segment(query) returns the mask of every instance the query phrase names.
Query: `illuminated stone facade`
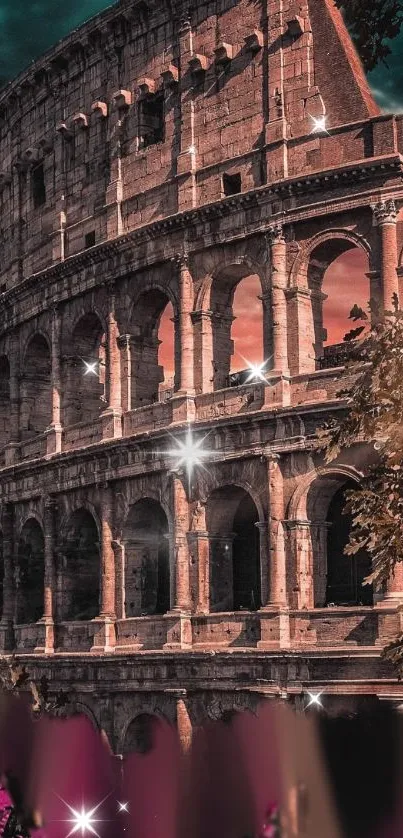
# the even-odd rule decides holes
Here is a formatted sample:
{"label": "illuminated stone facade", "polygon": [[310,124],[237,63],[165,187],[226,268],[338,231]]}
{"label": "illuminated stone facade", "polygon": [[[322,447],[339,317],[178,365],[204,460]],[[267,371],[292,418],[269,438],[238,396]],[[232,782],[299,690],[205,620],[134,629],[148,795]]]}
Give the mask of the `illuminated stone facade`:
{"label": "illuminated stone facade", "polygon": [[[357,482],[372,452],[359,445],[327,469],[315,449],[315,428],[344,404],[337,395],[347,375],[324,351],[322,279],[327,268],[342,252],[357,246],[368,255],[371,295],[388,305],[399,284],[403,229],[398,217],[403,200],[403,117],[380,115],[333,0],[196,0],[190,13],[182,0],[121,2],[76,31],[9,85],[0,95],[0,311],[0,408],[3,607],[0,635],[3,652],[21,655],[35,675],[48,674],[53,688],[70,689],[76,705],[105,729],[117,753],[131,748],[132,721],[149,713],[180,721],[184,739],[191,724],[278,697],[299,703],[307,689],[338,696],[342,706],[359,706],[360,695],[400,699],[401,691],[392,669],[379,658],[382,645],[402,629],[403,579],[399,573],[382,593],[360,588],[368,566],[365,555],[356,563],[351,584],[339,575],[337,562],[347,562],[340,545],[341,489]],[[266,382],[230,386],[232,302],[236,285],[251,274],[260,277],[265,357],[272,359]],[[196,468],[191,485],[166,452],[174,444],[168,432],[181,440],[191,421],[195,440],[205,436],[212,455],[205,468]],[[175,376],[173,397],[161,401],[158,325],[168,301],[174,306]]]}

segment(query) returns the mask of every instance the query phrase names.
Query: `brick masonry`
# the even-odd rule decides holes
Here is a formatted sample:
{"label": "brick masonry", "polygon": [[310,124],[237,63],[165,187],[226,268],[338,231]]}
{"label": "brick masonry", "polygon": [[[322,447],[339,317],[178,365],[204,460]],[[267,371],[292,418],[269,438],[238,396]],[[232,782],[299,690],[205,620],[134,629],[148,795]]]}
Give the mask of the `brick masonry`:
{"label": "brick masonry", "polygon": [[[71,691],[73,709],[83,711],[106,732],[117,753],[135,746],[137,717],[161,716],[179,724],[187,747],[190,726],[233,710],[253,709],[261,699],[287,698],[296,705],[306,689],[324,689],[355,709],[366,695],[398,701],[403,697],[393,671],[380,660],[380,647],[402,628],[403,579],[397,576],[368,603],[331,603],[329,588],[331,509],[338,490],[356,481],[372,453],[359,445],[326,469],[315,447],[315,428],[344,404],[337,395],[347,372],[323,364],[324,331],[322,281],[327,268],[343,251],[359,246],[368,257],[371,292],[386,308],[400,287],[403,118],[379,114],[343,22],[330,0],[221,0],[192,5],[176,2],[122,2],[87,23],[29,68],[0,94],[0,310],[0,493],[2,524],[3,605],[0,638],[3,654],[16,652],[37,676],[48,673],[53,687]],[[265,353],[273,360],[266,381],[229,387],[233,293],[239,282],[254,274],[261,282]],[[175,373],[173,397],[158,400],[163,371],[158,363],[159,319],[169,301],[174,309]],[[196,468],[191,481],[171,460],[172,433],[182,440],[190,421],[197,440],[208,434],[209,468]],[[84,363],[95,365],[97,375],[84,375]],[[316,120],[325,120],[326,130],[314,131]]]}

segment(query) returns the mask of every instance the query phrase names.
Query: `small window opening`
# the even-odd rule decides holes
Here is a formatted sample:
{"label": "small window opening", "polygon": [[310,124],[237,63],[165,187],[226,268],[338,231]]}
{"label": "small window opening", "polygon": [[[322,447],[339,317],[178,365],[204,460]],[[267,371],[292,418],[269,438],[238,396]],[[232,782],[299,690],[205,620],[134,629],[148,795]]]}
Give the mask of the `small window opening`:
{"label": "small window opening", "polygon": [[85,235],[85,247],[86,249],[92,247],[96,244],[95,230],[92,230]]}
{"label": "small window opening", "polygon": [[223,189],[225,197],[238,194],[242,191],[241,173],[236,173],[231,175],[224,172],[223,177]]}
{"label": "small window opening", "polygon": [[147,97],[140,101],[139,106],[139,146],[143,149],[153,145],[164,141],[165,133],[164,106],[164,100],[163,95],[159,94]]}
{"label": "small window opening", "polygon": [[35,208],[42,206],[46,203],[46,192],[44,172],[44,168],[42,163],[34,167],[32,171],[32,190],[34,205]]}

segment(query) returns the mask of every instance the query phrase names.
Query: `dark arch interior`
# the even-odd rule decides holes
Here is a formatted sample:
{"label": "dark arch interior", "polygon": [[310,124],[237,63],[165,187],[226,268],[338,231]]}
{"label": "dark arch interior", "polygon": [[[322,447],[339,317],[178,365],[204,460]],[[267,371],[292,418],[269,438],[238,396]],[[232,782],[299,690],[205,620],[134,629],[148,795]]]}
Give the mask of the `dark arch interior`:
{"label": "dark arch interior", "polygon": [[85,508],[74,512],[68,523],[62,546],[62,595],[61,612],[63,620],[91,620],[98,616],[100,599],[100,548],[98,530],[93,516]]}
{"label": "dark arch interior", "polygon": [[355,556],[345,556],[344,550],[349,541],[349,537],[352,525],[352,520],[351,516],[343,512],[346,500],[346,492],[351,489],[357,489],[356,485],[351,481],[336,491],[330,503],[327,518],[329,526],[327,541],[327,582],[326,599],[327,603],[353,605],[357,604],[368,605],[373,605],[373,586],[363,585],[363,581],[371,573],[371,560],[369,554],[364,550],[359,551]]}
{"label": "dark arch interior", "polygon": [[127,755],[130,753],[147,754],[151,752],[155,743],[155,727],[158,723],[158,719],[150,714],[140,714],[131,721],[126,732],[124,747],[124,754]]}
{"label": "dark arch interior", "polygon": [[360,712],[356,716],[331,718],[321,715],[319,724],[325,759],[325,766],[329,776],[343,835],[347,838],[379,838],[395,816],[397,810],[399,794],[399,754],[401,732],[398,715],[390,708],[374,699],[361,699]]}
{"label": "dark arch interior", "polygon": [[[159,359],[160,343],[159,333],[162,316],[170,302],[168,296],[158,289],[152,289],[142,294],[135,304],[131,320],[132,407],[134,408],[153,403],[158,401],[160,389],[165,377],[163,365],[158,362],[163,359],[165,365],[175,370],[174,388],[177,389],[177,365],[172,355],[178,355],[172,343],[172,334],[169,335],[169,346],[164,346],[164,355]],[[166,338],[168,336],[165,328]]]}
{"label": "dark arch interior", "polygon": [[164,511],[159,503],[152,499],[142,499],[131,508],[125,526],[123,536],[125,548],[125,617],[167,613],[170,607],[170,573],[168,531],[168,522]]}
{"label": "dark arch interior", "polygon": [[[70,344],[65,355],[63,365],[63,416],[64,425],[69,426],[81,423],[88,423],[98,418],[100,414],[106,407],[106,347],[104,330],[100,320],[93,311],[83,316],[78,322],[74,328]],[[94,365],[93,371],[88,369],[87,364]]]}
{"label": "dark arch interior", "polygon": [[42,618],[44,607],[44,538],[42,530],[37,520],[32,519],[26,522],[22,530],[18,546],[18,574],[17,597],[17,624],[23,624],[33,623]]}
{"label": "dark arch interior", "polygon": [[256,610],[261,606],[259,533],[256,524],[260,519],[254,501],[246,491],[238,487],[228,486],[214,491],[208,500],[206,510],[208,531],[210,538],[210,606],[212,611],[245,610]]}
{"label": "dark arch interior", "polygon": [[51,358],[50,349],[47,341],[43,335],[37,334],[30,341],[27,347],[24,360],[22,387],[21,414],[21,428],[23,437],[28,438],[42,432],[50,425],[52,416],[51,389]]}

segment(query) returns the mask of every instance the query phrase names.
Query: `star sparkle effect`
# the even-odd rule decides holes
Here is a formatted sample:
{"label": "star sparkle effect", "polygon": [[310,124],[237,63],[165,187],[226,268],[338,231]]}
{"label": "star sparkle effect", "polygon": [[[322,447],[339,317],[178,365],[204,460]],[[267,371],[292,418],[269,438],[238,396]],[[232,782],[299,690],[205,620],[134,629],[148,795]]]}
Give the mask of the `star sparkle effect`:
{"label": "star sparkle effect", "polygon": [[310,116],[313,123],[313,127],[311,132],[312,134],[321,133],[329,134],[329,131],[327,129],[327,116],[325,115],[318,117],[313,117],[311,114]]}
{"label": "star sparkle effect", "polygon": [[307,694],[309,698],[309,701],[305,709],[307,709],[312,706],[313,706],[319,709],[319,708],[323,708],[323,704],[321,700],[321,696],[323,695],[323,691],[321,692],[316,694],[308,692]]}
{"label": "star sparkle effect", "polygon": [[71,836],[79,834],[83,838],[88,835],[94,835],[100,838],[99,834],[95,828],[95,825],[102,823],[101,819],[94,817],[104,801],[103,801],[91,809],[86,809],[83,803],[81,810],[78,810],[63,801],[70,811],[73,817],[67,820],[68,823],[72,824],[72,828],[66,837],[67,838]]}
{"label": "star sparkle effect", "polygon": [[203,461],[210,457],[214,453],[203,447],[205,441],[208,435],[196,440],[193,436],[192,427],[188,426],[184,442],[171,435],[176,447],[165,452],[168,456],[176,460],[175,467],[179,469],[184,467],[186,471],[189,480],[191,479],[195,468],[200,466],[204,468]]}
{"label": "star sparkle effect", "polygon": [[124,813],[122,812],[128,813],[129,811],[129,806],[128,802],[118,802],[118,812],[120,813]]}
{"label": "star sparkle effect", "polygon": [[267,366],[270,362],[272,360],[272,356],[260,363],[253,363],[240,354],[239,356],[247,366],[248,377],[244,383],[247,384],[258,381],[261,381],[266,384],[267,382],[266,374],[267,372]]}
{"label": "star sparkle effect", "polygon": [[99,374],[99,363],[98,361],[92,362],[84,361],[85,370],[84,375],[88,375],[89,374],[98,376]]}

